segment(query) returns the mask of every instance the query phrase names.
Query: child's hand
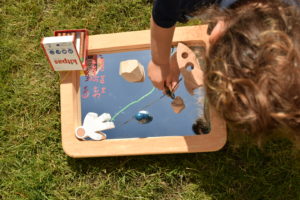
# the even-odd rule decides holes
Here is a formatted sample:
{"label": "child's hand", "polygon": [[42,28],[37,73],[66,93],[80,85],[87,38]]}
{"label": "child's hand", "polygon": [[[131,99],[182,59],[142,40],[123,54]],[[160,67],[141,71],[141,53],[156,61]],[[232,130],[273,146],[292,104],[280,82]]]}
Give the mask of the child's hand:
{"label": "child's hand", "polygon": [[160,65],[155,64],[152,60],[149,62],[148,67],[148,76],[154,86],[155,87],[161,90],[165,90],[165,87],[169,88],[170,91],[174,91],[176,90],[175,86],[177,85],[179,78],[180,73],[176,57],[176,53],[171,56],[170,60],[170,64]]}
{"label": "child's hand", "polygon": [[219,20],[213,29],[210,35],[209,40],[210,44],[212,44],[216,42],[224,33],[226,30],[228,26],[229,25],[224,22],[226,21],[220,20]]}
{"label": "child's hand", "polygon": [[166,81],[166,85],[169,89],[170,91],[174,92],[177,88],[176,86],[179,80],[180,71],[179,68],[177,61],[177,57],[175,52],[171,57],[170,59],[169,72],[167,75]]}
{"label": "child's hand", "polygon": [[170,70],[169,64],[162,65],[158,65],[156,64],[151,60],[148,65],[148,76],[149,78],[152,82],[153,86],[159,89],[159,90],[163,90],[165,89],[165,85],[167,78],[168,75]]}

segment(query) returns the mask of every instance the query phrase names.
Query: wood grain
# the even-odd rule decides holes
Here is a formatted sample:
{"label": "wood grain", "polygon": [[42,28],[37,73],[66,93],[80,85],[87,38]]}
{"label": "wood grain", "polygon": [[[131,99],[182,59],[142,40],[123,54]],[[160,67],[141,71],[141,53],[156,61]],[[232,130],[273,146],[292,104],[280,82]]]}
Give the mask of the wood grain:
{"label": "wood grain", "polygon": [[[150,49],[150,30],[144,30],[142,31],[137,31],[117,33],[96,35],[89,36],[89,41],[88,54],[91,55],[108,53],[112,53],[128,51]],[[175,29],[172,45],[176,46],[180,42],[187,44],[191,44],[200,41],[208,41],[208,36],[206,33],[207,25],[200,26],[193,26],[179,27]]]}

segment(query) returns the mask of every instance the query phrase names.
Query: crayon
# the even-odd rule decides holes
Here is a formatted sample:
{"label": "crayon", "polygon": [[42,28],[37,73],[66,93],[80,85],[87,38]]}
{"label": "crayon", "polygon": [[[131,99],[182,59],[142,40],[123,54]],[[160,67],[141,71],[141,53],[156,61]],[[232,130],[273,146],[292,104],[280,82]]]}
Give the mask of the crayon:
{"label": "crayon", "polygon": [[80,55],[79,53],[80,57],[80,59],[83,63],[84,59],[84,37],[85,39],[84,34],[85,36],[84,32],[80,32]]}

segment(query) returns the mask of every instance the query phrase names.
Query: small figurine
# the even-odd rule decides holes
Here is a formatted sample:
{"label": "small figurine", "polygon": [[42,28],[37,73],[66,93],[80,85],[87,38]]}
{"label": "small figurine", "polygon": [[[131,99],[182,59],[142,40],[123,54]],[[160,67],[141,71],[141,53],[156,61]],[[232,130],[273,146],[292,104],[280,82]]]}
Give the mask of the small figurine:
{"label": "small figurine", "polygon": [[178,114],[179,113],[185,108],[185,105],[183,99],[179,96],[178,96],[172,101],[171,106],[174,112]]}
{"label": "small figurine", "polygon": [[83,126],[76,128],[75,133],[75,134],[78,139],[85,140],[102,140],[106,139],[106,134],[99,131],[101,131],[110,129],[115,128],[115,124],[111,121],[111,117],[109,113],[104,113],[101,115],[99,117],[97,113],[89,112],[84,119]]}
{"label": "small figurine", "polygon": [[143,82],[145,79],[145,74],[144,67],[136,60],[127,60],[121,62],[120,65],[119,75],[120,75],[126,80],[129,82]]}

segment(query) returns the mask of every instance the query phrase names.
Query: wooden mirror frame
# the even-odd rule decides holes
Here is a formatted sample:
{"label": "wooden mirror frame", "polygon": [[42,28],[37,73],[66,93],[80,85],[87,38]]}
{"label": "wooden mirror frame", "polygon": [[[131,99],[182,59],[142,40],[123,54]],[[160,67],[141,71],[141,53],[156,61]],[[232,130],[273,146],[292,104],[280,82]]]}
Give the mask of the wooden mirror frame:
{"label": "wooden mirror frame", "polygon": [[[61,120],[62,142],[63,149],[68,156],[76,158],[91,157],[125,156],[134,155],[159,154],[185,153],[206,152],[217,151],[225,145],[227,138],[226,122],[220,118],[214,109],[210,106],[211,126],[211,132],[207,134],[188,136],[166,136],[160,137],[138,138],[110,139],[99,141],[80,141],[75,136],[75,129],[81,125],[80,79],[80,71],[70,71],[66,72],[60,72],[61,76],[60,90],[61,100]],[[150,30],[138,31],[118,33],[94,35],[89,36],[89,40],[88,55],[133,51],[150,49]],[[191,44],[203,41],[208,45],[207,25],[199,26],[188,26],[176,28],[173,39],[172,45],[176,46],[180,42],[187,44]]]}

